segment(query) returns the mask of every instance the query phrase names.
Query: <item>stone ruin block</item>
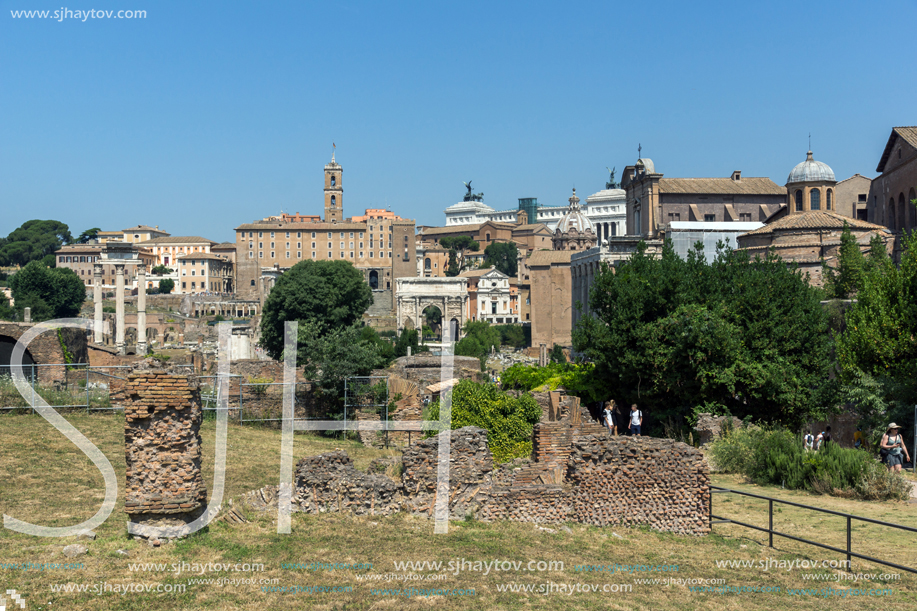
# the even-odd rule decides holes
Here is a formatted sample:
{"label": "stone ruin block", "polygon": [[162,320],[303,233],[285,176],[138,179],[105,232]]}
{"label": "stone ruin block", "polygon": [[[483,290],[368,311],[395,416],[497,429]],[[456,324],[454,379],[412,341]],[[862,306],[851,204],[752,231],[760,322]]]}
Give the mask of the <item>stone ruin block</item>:
{"label": "stone ruin block", "polygon": [[199,517],[206,507],[206,491],[201,472],[201,442],[200,429],[202,413],[198,389],[190,384],[188,376],[176,375],[153,371],[130,374],[124,392],[126,472],[125,510],[132,522],[141,525],[163,527],[180,527]]}
{"label": "stone ruin block", "polygon": [[328,511],[350,512],[359,515],[388,515],[401,510],[400,485],[385,476],[364,473],[355,469],[349,456],[341,450],[316,456],[303,458],[298,463],[295,475],[295,495],[293,500],[299,511],[306,513],[322,513]]}

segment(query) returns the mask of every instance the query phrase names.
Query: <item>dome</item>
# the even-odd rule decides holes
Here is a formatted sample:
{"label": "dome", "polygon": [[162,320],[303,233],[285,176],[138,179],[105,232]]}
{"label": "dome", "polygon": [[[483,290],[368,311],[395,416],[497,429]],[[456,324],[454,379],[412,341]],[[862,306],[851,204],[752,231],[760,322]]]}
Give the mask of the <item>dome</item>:
{"label": "dome", "polygon": [[579,201],[574,188],[572,197],[569,200],[569,211],[561,219],[558,223],[556,231],[561,233],[565,233],[574,228],[581,233],[585,233],[588,230],[595,232],[595,228],[592,222],[580,211]]}
{"label": "dome", "polygon": [[789,175],[786,184],[806,182],[817,182],[821,181],[836,182],[835,175],[833,171],[827,164],[814,160],[812,152],[808,151],[806,160],[795,166]]}

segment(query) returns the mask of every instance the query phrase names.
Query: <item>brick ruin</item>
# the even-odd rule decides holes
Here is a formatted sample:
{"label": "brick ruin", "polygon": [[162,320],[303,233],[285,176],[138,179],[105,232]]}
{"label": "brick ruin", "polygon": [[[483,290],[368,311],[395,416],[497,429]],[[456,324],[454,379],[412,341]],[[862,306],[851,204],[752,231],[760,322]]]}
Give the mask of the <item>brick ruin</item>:
{"label": "brick ruin", "polygon": [[[613,437],[591,419],[576,397],[563,397],[558,393],[552,398],[545,394],[547,421],[534,425],[532,459],[515,461],[495,468],[487,442],[487,431],[473,426],[451,431],[449,514],[455,519],[470,515],[485,521],[504,520],[550,524],[577,522],[599,526],[646,525],[653,529],[687,535],[708,534],[709,472],[699,450],[674,440],[640,437]],[[406,446],[403,452],[401,481],[355,470],[344,451],[301,459],[297,470],[297,510],[308,513],[339,511],[385,515],[398,511],[433,517],[435,506],[439,435]]]}
{"label": "brick ruin", "polygon": [[198,389],[192,384],[187,376],[170,374],[159,370],[131,373],[122,394],[125,411],[125,447],[126,471],[125,511],[133,523],[148,526],[166,527],[181,526],[192,521],[202,514],[206,506],[206,491],[201,472],[201,442],[200,429],[202,413]]}
{"label": "brick ruin", "polygon": [[[708,468],[699,450],[673,440],[642,437],[612,437],[590,417],[577,398],[548,392],[537,398],[547,419],[533,427],[533,452],[530,460],[519,459],[495,468],[485,429],[467,427],[411,443],[402,452],[400,479],[375,473],[396,465],[390,460],[377,461],[367,473],[357,470],[345,452],[340,451],[304,458],[298,462],[295,478],[294,510],[307,513],[346,512],[362,515],[387,515],[400,511],[432,517],[434,513],[440,437],[451,434],[449,510],[453,519],[470,515],[485,521],[504,520],[550,524],[577,522],[599,526],[622,525],[647,525],[653,529],[687,535],[708,534],[707,510],[710,493]],[[206,508],[206,491],[201,473],[201,409],[198,391],[188,377],[157,370],[131,373],[124,391],[125,414],[126,476],[125,510],[134,524],[157,526],[180,526],[195,520]]]}

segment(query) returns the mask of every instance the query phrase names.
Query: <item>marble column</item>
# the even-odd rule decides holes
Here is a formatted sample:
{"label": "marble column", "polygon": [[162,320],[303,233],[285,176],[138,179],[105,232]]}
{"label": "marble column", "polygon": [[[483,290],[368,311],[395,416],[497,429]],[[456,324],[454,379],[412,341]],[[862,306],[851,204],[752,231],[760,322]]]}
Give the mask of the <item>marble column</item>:
{"label": "marble column", "polygon": [[142,263],[138,265],[137,274],[138,295],[137,304],[137,331],[138,335],[137,342],[137,354],[142,355],[146,355],[147,351],[146,332],[146,313],[145,309],[146,303],[146,273],[145,267]]}
{"label": "marble column", "polygon": [[119,354],[124,356],[125,352],[125,313],[124,290],[125,286],[124,275],[124,263],[115,263],[116,273],[116,347]]}
{"label": "marble column", "polygon": [[102,263],[96,262],[93,267],[94,283],[93,293],[94,309],[94,343],[97,345],[103,345],[103,314],[102,291],[102,279],[103,267]]}

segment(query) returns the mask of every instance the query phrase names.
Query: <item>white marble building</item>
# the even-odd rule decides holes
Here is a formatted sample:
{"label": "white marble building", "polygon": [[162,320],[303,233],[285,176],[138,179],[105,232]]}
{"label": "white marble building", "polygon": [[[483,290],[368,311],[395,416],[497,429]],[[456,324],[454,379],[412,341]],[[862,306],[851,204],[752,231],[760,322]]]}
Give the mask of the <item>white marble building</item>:
{"label": "white marble building", "polygon": [[[606,189],[589,196],[580,211],[595,225],[600,242],[608,237],[625,235],[626,208],[625,191],[621,189]],[[505,223],[515,223],[520,209],[498,211],[482,202],[472,201],[463,201],[445,209],[446,227],[479,224],[489,221]],[[558,223],[569,211],[569,204],[561,206],[538,206],[536,222],[545,224],[551,231],[555,231]]]}

